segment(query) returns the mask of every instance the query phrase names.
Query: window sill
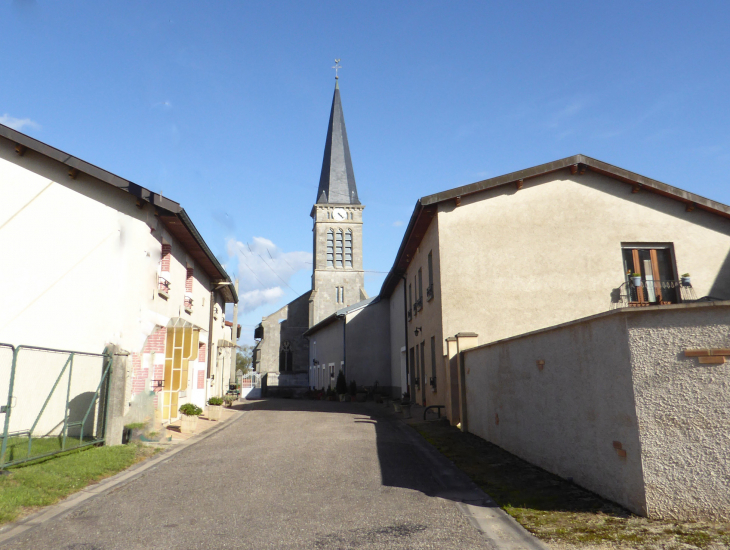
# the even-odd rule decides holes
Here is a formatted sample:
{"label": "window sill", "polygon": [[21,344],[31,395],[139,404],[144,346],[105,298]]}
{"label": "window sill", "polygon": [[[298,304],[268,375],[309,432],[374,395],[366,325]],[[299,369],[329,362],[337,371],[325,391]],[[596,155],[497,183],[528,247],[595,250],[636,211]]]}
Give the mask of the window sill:
{"label": "window sill", "polygon": [[191,314],[193,313],[193,309],[190,307],[185,307],[184,309],[186,313]]}
{"label": "window sill", "polygon": [[164,299],[167,300],[169,299],[169,294],[163,290],[158,290],[158,295]]}

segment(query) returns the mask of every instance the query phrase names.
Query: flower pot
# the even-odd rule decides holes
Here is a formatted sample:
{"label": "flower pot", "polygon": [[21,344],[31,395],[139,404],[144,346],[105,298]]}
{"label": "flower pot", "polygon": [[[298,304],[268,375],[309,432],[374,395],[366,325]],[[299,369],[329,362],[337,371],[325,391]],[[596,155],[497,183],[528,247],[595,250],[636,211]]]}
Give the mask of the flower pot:
{"label": "flower pot", "polygon": [[681,285],[684,287],[690,287],[691,285],[691,278],[689,277],[681,277]]}
{"label": "flower pot", "polygon": [[390,408],[392,404],[392,399],[390,398],[385,398],[384,403],[384,404],[386,408]]}
{"label": "flower pot", "polygon": [[339,401],[341,402],[345,402],[347,397],[347,394],[340,394],[339,397]]}
{"label": "flower pot", "polygon": [[356,397],[357,402],[365,402],[366,400],[366,393],[358,393],[357,392]]}
{"label": "flower pot", "polygon": [[402,411],[402,404],[399,402],[393,402],[394,411],[398,413],[401,413]]}
{"label": "flower pot", "polygon": [[215,421],[220,420],[223,406],[219,405],[209,405],[207,413],[208,419]]}
{"label": "flower pot", "polygon": [[402,408],[402,412],[405,419],[409,419],[412,418],[411,413],[411,405],[409,404],[403,404],[401,406]]}
{"label": "flower pot", "polygon": [[328,396],[328,401],[333,401],[333,402],[337,400],[336,396],[332,395],[333,396]]}
{"label": "flower pot", "polygon": [[181,424],[181,433],[185,433],[187,434],[194,433],[197,424],[198,416],[194,415],[191,416],[183,414]]}
{"label": "flower pot", "polygon": [[634,286],[636,287],[640,287],[641,285],[641,277],[631,277],[631,281]]}
{"label": "flower pot", "polygon": [[350,401],[352,402],[356,402],[356,396],[354,395],[350,395]]}

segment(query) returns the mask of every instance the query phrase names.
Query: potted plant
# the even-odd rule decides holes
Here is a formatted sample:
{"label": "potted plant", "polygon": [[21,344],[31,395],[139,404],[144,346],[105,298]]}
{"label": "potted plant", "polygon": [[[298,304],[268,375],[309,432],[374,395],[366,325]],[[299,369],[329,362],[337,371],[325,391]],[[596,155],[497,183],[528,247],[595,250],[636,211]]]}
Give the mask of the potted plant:
{"label": "potted plant", "polygon": [[641,275],[638,273],[631,273],[630,276],[631,281],[634,287],[640,287],[641,285]]}
{"label": "potted plant", "polygon": [[403,414],[405,419],[411,418],[411,408],[410,395],[408,392],[404,392],[403,394],[401,406]]}
{"label": "potted plant", "polygon": [[346,380],[345,376],[342,370],[340,370],[336,382],[336,392],[338,395],[341,402],[345,401],[348,391]]}
{"label": "potted plant", "polygon": [[222,411],[223,399],[219,397],[210,397],[207,403],[208,405],[208,411],[207,415],[209,420],[217,421],[220,420]]}
{"label": "potted plant", "polygon": [[179,411],[182,415],[181,430],[182,433],[194,433],[197,423],[197,419],[203,412],[201,408],[192,403],[187,403],[180,406]]}
{"label": "potted plant", "polygon": [[327,399],[330,401],[336,401],[337,399],[337,395],[335,391],[335,390],[330,387],[327,390],[326,395],[327,393]]}
{"label": "potted plant", "polygon": [[349,386],[349,392],[352,403],[356,401],[357,389],[356,381],[352,380]]}
{"label": "potted plant", "polygon": [[233,394],[226,394],[223,398],[224,402],[227,407],[231,407],[233,403],[237,400],[237,396]]}
{"label": "potted plant", "polygon": [[681,285],[685,287],[690,287],[691,285],[691,280],[690,273],[685,273],[681,275]]}
{"label": "potted plant", "polygon": [[394,399],[392,403],[393,403],[394,410],[397,414],[402,412],[402,404],[400,399],[396,398],[397,399]]}

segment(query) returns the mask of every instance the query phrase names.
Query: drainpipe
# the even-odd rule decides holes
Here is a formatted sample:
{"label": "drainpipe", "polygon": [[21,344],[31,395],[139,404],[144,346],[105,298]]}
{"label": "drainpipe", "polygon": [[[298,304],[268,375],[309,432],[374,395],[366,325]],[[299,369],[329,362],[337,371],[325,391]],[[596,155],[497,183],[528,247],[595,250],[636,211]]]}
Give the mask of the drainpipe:
{"label": "drainpipe", "polygon": [[346,350],[346,327],[347,323],[346,314],[341,314],[343,315],[338,315],[338,319],[339,318],[343,320],[343,366],[342,370],[347,380],[347,373]]}
{"label": "drainpipe", "polygon": [[208,331],[209,337],[207,359],[207,374],[206,378],[210,380],[211,374],[212,346],[213,336],[213,321],[215,296],[214,293],[215,292],[212,288],[210,295],[209,322],[209,329]]}
{"label": "drainpipe", "polygon": [[406,390],[409,391],[409,359],[408,336],[408,309],[409,311],[407,300],[407,278],[404,273],[401,277],[403,281],[404,287],[404,315],[405,337],[405,341],[406,369],[406,383],[407,385]]}

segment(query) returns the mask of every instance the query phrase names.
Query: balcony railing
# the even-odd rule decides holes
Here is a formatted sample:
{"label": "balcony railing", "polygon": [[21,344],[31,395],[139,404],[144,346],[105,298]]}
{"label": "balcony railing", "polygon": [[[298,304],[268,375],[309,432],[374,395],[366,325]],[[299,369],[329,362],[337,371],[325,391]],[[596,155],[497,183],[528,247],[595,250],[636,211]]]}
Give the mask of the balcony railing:
{"label": "balcony railing", "polygon": [[427,300],[429,300],[433,299],[434,295],[433,283],[427,287],[426,292]]}
{"label": "balcony railing", "polygon": [[413,317],[412,311],[410,309],[407,311],[407,315],[408,321],[411,321]]}
{"label": "balcony railing", "polygon": [[192,297],[186,296],[184,299],[184,308],[188,313],[192,312],[193,306],[193,301]]}
{"label": "balcony railing", "polygon": [[158,293],[166,298],[169,296],[170,289],[171,283],[165,278],[161,276],[158,276]]}
{"label": "balcony railing", "polygon": [[414,302],[413,306],[413,310],[414,314],[418,314],[416,313],[422,309],[423,309],[423,301],[422,297],[421,297]]}
{"label": "balcony railing", "polygon": [[642,280],[638,286],[631,281],[622,283],[619,288],[614,291],[610,310],[625,307],[641,307],[655,305],[665,305],[698,300],[690,282],[686,282],[670,280]]}

